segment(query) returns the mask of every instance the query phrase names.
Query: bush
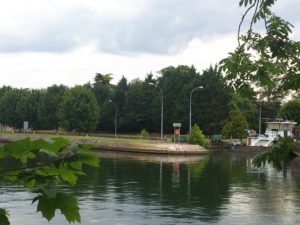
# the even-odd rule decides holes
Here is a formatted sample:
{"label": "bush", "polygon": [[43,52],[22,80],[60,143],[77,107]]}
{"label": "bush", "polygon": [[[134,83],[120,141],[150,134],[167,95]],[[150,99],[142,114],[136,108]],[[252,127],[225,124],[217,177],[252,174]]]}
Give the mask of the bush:
{"label": "bush", "polygon": [[296,145],[292,137],[288,137],[284,138],[283,137],[279,137],[278,142],[273,145],[272,146],[272,150],[268,152],[266,152],[260,153],[255,156],[253,160],[253,165],[257,167],[265,166],[268,163],[272,162],[275,168],[279,170],[283,169],[282,168],[281,164],[282,160],[287,160],[285,159],[291,158],[295,156],[294,152],[296,149]]}
{"label": "bush", "polygon": [[192,128],[190,133],[188,135],[188,143],[193,144],[197,144],[201,146],[206,148],[209,147],[209,142],[205,137],[203,133],[199,127],[199,126],[195,124]]}
{"label": "bush", "polygon": [[146,129],[142,129],[140,135],[140,137],[144,140],[148,139],[149,137],[149,133]]}

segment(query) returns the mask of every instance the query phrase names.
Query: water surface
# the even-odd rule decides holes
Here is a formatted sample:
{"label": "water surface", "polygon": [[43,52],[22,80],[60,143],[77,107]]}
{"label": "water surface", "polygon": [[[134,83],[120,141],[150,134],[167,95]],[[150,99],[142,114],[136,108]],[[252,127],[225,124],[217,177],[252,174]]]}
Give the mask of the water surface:
{"label": "water surface", "polygon": [[[208,156],[185,157],[121,154],[108,152],[99,154],[102,166],[98,169],[86,168],[87,176],[81,178],[76,187],[66,189],[67,192],[74,193],[78,198],[81,210],[82,224],[86,225],[99,224],[111,225],[154,224],[300,224],[300,160],[296,159],[285,164],[283,171],[278,172],[270,165],[261,169],[253,168],[251,162],[253,155],[233,153],[215,153]],[[0,207],[7,207],[10,212],[12,225],[38,225],[42,224],[59,225],[68,224],[60,213],[49,223],[42,217],[40,213],[36,213],[36,204],[31,205],[32,194],[17,186],[1,182],[0,191]]]}

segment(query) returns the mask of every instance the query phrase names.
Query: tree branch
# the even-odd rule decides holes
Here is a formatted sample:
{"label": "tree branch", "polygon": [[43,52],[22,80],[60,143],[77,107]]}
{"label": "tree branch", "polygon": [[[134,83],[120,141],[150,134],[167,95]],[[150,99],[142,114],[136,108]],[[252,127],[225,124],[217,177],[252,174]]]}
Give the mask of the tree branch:
{"label": "tree branch", "polygon": [[246,16],[249,12],[260,0],[255,0],[253,4],[249,7],[243,15],[241,20],[239,24],[238,31],[237,39],[238,41],[238,45],[240,48],[240,37],[241,27],[243,23]]}

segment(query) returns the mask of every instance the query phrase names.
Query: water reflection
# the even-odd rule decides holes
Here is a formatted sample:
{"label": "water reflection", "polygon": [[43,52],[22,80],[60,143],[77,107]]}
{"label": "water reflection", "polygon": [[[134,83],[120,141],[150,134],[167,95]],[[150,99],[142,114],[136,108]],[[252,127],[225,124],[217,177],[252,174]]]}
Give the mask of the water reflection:
{"label": "water reflection", "polygon": [[[89,181],[98,182],[93,184],[94,194],[94,198],[101,199],[105,196],[110,195],[112,191],[116,196],[116,200],[121,204],[128,200],[128,197],[133,194],[137,205],[148,205],[151,201],[151,205],[160,208],[154,211],[153,216],[198,220],[210,222],[217,222],[222,215],[222,210],[228,201],[230,194],[230,162],[227,156],[219,154],[213,157],[206,156],[194,157],[179,157],[153,156],[149,157],[143,156],[131,156],[121,157],[118,155],[101,155],[101,174],[94,175],[92,180],[88,177],[83,178],[80,182],[80,186],[86,185]],[[100,171],[88,171],[89,174],[94,174]]]}
{"label": "water reflection", "polygon": [[[210,224],[214,223],[221,224],[296,224],[300,222],[300,181],[299,177],[300,165],[300,159],[295,159],[284,164],[283,171],[279,172],[270,165],[259,169],[253,167],[251,161],[254,155],[223,153],[215,153],[209,156],[182,156],[178,157],[170,156],[119,154],[111,152],[98,153],[101,160],[101,169],[86,168],[87,176],[80,178],[78,186],[66,190],[74,193],[78,196],[81,209],[82,223],[86,225],[97,224]],[[14,195],[18,186],[0,186],[1,197],[5,194],[5,202],[0,198],[0,206],[15,199]],[[24,209],[30,204],[23,199],[17,203],[18,209],[11,205],[11,216],[17,218],[22,218],[24,213],[28,216],[28,209]],[[43,224],[44,220],[40,218],[40,215],[30,214],[31,219],[24,221],[22,225]],[[56,225],[67,224],[59,215],[50,224]]]}

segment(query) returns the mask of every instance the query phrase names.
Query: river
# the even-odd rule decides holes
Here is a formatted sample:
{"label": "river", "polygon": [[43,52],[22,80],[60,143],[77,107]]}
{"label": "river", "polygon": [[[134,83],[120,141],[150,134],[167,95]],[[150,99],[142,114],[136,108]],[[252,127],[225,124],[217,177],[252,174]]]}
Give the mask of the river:
{"label": "river", "polygon": [[[121,154],[111,152],[99,153],[101,165],[98,169],[86,168],[87,175],[80,178],[76,187],[66,189],[67,192],[74,193],[78,198],[81,216],[81,225],[103,224],[107,225],[178,224],[290,224],[300,224],[300,159],[295,159],[289,162],[285,163],[282,171],[278,171],[270,165],[259,169],[253,167],[251,163],[253,155],[237,153],[214,153],[208,156],[185,157]],[[58,211],[55,218],[48,223],[46,219],[42,217],[40,213],[36,213],[36,204],[31,204],[32,195],[19,186],[1,183],[0,188],[0,207],[8,208],[10,212],[10,220],[13,225],[39,225],[43,224],[56,225],[68,224],[63,216]]]}

